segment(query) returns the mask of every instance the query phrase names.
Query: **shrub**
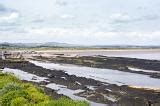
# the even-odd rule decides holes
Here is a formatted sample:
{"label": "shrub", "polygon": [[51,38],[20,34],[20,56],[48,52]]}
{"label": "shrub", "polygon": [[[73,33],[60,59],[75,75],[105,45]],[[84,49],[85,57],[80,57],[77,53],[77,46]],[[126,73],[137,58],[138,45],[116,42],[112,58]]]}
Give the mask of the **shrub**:
{"label": "shrub", "polygon": [[35,86],[29,83],[24,83],[20,85],[25,89],[27,89],[31,87],[38,89],[36,90],[42,93],[44,93],[43,89],[39,88],[40,87],[35,87]]}
{"label": "shrub", "polygon": [[22,90],[14,90],[16,91],[11,91],[5,94],[1,97],[1,102],[2,106],[10,106],[11,105],[11,101],[16,98],[21,97],[27,98],[27,94]]}
{"label": "shrub", "polygon": [[34,87],[30,87],[28,88],[24,91],[28,94],[29,100],[30,98],[31,102],[36,103],[42,102],[50,99],[49,98],[49,97],[43,93],[39,92],[40,91],[36,88]]}
{"label": "shrub", "polygon": [[13,99],[11,102],[11,106],[23,106],[27,105],[28,102],[27,99],[26,99],[22,97],[20,97]]}
{"label": "shrub", "polygon": [[20,90],[22,90],[22,87],[19,86],[19,84],[14,83],[10,83],[8,84],[4,87],[2,87],[4,88],[0,90],[0,95],[6,94],[7,93],[11,91]]}
{"label": "shrub", "polygon": [[6,84],[11,83],[20,83],[21,81],[16,78],[16,77],[11,74],[6,74],[0,73],[0,89],[2,89]]}

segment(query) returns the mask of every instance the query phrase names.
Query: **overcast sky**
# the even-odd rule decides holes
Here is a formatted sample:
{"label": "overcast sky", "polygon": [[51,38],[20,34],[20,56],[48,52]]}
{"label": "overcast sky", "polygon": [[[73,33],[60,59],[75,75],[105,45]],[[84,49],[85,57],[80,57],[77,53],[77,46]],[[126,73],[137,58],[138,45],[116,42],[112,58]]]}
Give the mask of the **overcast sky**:
{"label": "overcast sky", "polygon": [[116,44],[125,45],[160,45],[160,0],[0,0],[0,42],[62,42],[74,44],[98,45],[118,45]]}

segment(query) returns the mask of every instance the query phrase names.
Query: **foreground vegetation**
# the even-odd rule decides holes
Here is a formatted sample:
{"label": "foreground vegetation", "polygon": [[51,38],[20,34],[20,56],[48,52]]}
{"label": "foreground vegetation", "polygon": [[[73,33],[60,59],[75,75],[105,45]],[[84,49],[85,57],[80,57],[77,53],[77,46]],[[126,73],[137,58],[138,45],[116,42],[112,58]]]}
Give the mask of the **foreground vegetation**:
{"label": "foreground vegetation", "polygon": [[67,98],[63,98],[56,100],[51,99],[51,98],[44,93],[42,89],[39,88],[34,86],[34,85],[28,83],[24,83],[18,79],[14,76],[10,74],[5,74],[0,72],[0,106],[89,106],[89,104],[87,102],[83,101],[75,101]]}

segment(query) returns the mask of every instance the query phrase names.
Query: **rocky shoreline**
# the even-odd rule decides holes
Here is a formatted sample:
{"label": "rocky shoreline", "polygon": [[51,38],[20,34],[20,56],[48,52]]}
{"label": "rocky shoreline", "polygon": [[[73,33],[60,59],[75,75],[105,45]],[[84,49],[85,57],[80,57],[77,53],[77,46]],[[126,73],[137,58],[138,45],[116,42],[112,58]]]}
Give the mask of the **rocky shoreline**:
{"label": "rocky shoreline", "polygon": [[[72,64],[84,66],[98,68],[110,69],[117,70],[125,72],[136,73],[146,75],[148,75],[153,78],[157,78],[160,79],[160,61],[156,60],[149,60],[133,58],[116,57],[98,56],[89,56],[71,57],[63,57],[63,55],[52,58],[50,57],[37,56],[33,57],[37,60],[44,61],[48,61],[56,63]],[[150,70],[154,70],[154,72],[135,71],[134,71],[129,68],[130,67],[139,69]]]}
{"label": "rocky shoreline", "polygon": [[[37,75],[41,77],[47,77],[49,82],[52,83],[59,84],[65,86],[69,89],[76,90],[80,89],[84,91],[82,92],[80,92],[75,95],[80,96],[85,98],[88,100],[100,103],[107,104],[115,104],[119,105],[124,104],[124,106],[128,106],[128,104],[131,106],[130,104],[133,104],[133,106],[150,106],[152,104],[159,104],[160,98],[160,92],[152,90],[143,89],[137,88],[133,88],[125,85],[121,86],[118,86],[114,84],[105,83],[92,79],[90,79],[82,77],[78,77],[74,75],[69,75],[62,70],[51,70],[40,67],[33,64],[27,61],[22,61],[0,60],[0,69],[2,69],[6,67],[8,68],[17,69],[23,70],[23,71]],[[53,97],[55,98],[61,97],[57,94],[57,96],[55,97],[56,93],[57,92],[53,90],[45,87],[45,91]],[[46,82],[45,82],[36,83],[40,86],[49,84]],[[39,59],[38,57],[36,60],[41,60],[45,61],[45,59],[43,58]],[[95,88],[93,89],[89,88],[88,86],[92,86]],[[52,62],[54,61],[52,60],[51,60]]]}

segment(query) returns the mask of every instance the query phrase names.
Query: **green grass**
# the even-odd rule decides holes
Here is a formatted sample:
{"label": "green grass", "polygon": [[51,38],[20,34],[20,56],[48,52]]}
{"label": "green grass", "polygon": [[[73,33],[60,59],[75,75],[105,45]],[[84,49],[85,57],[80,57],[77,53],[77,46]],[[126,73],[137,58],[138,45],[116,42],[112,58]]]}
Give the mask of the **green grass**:
{"label": "green grass", "polygon": [[87,102],[83,101],[77,101],[66,98],[62,98],[57,100],[55,100],[46,95],[41,88],[36,87],[33,85],[29,83],[24,83],[18,79],[14,76],[10,74],[5,74],[0,72],[0,106],[89,106],[89,104]]}

